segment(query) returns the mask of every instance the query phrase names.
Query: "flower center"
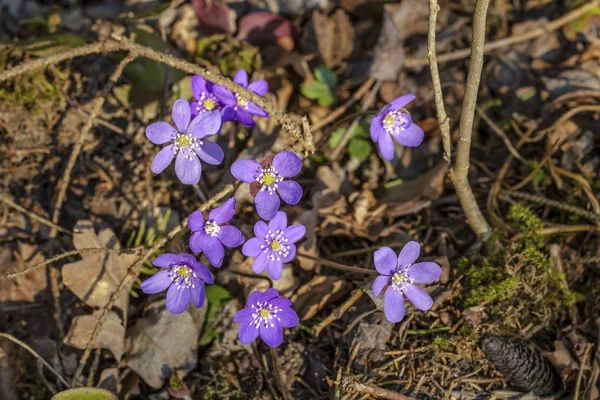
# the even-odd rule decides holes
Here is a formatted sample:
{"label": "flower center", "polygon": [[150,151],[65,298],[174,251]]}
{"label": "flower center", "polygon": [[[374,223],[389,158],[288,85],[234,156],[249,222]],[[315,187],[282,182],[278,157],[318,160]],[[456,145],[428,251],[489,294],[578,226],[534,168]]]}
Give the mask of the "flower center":
{"label": "flower center", "polygon": [[392,275],[391,281],[391,285],[394,290],[402,290],[405,286],[406,283],[412,283],[412,280],[407,276],[408,269],[403,269],[405,270],[398,271]]}
{"label": "flower center", "polygon": [[189,159],[193,155],[195,155],[194,148],[198,149],[203,145],[203,141],[197,138],[189,133],[177,133],[173,142],[174,146],[174,150],[175,154],[181,153],[184,157]]}
{"label": "flower center", "polygon": [[194,281],[190,278],[196,278],[197,276],[193,270],[187,266],[183,265],[177,265],[170,268],[169,276],[172,281],[178,289],[190,288],[190,287],[194,288],[195,286]]}
{"label": "flower center", "polygon": [[244,98],[237,93],[235,93],[235,96],[238,106],[240,106],[243,108],[247,109],[248,105],[248,100]]}
{"label": "flower center", "polygon": [[265,328],[270,328],[274,327],[273,319],[280,321],[281,319],[277,314],[282,311],[280,308],[271,304],[258,302],[250,307],[256,310],[252,315],[252,319],[250,324],[255,325],[256,329],[260,327],[262,322]]}
{"label": "flower center", "polygon": [[278,183],[282,181],[283,177],[279,175],[279,174],[273,166],[269,166],[271,167],[262,168],[260,172],[256,178],[256,182],[261,185],[261,191],[268,190],[269,194],[273,194],[278,186]]}
{"label": "flower center", "polygon": [[218,224],[213,221],[207,221],[205,224],[204,229],[207,234],[211,236],[216,237],[221,230],[221,228]]}
{"label": "flower center", "polygon": [[264,239],[265,243],[260,247],[269,259],[274,260],[281,261],[281,259],[287,257],[290,251],[290,246],[285,244],[288,240],[283,234],[283,230],[277,230],[273,232],[269,229]]}
{"label": "flower center", "polygon": [[213,110],[216,106],[216,104],[214,100],[210,99],[206,99],[203,105],[205,109],[209,111]]}
{"label": "flower center", "polygon": [[392,110],[386,114],[382,122],[383,127],[388,133],[393,134],[398,134],[411,126],[412,122],[411,116],[405,113],[400,110]]}
{"label": "flower center", "polygon": [[196,109],[198,113],[206,111],[211,111],[215,109],[220,109],[219,104],[214,95],[210,93],[202,92],[197,104]]}

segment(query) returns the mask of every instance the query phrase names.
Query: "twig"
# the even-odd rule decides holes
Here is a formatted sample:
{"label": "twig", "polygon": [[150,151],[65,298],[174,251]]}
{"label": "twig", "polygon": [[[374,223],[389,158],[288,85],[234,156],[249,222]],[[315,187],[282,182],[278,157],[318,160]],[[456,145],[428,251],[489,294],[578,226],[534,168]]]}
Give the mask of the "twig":
{"label": "twig", "polygon": [[340,387],[345,392],[352,393],[367,394],[379,398],[391,400],[416,400],[415,398],[406,396],[398,393],[369,384],[360,382],[356,378],[345,376],[341,378]]}
{"label": "twig", "polygon": [[569,120],[576,115],[580,113],[587,112],[600,112],[600,105],[582,105],[573,108],[568,111],[555,121],[551,127],[544,129],[539,131],[538,135],[543,135],[548,133],[554,130],[556,126],[557,126],[566,121]]}
{"label": "twig", "polygon": [[70,386],[66,380],[47,362],[34,350],[29,346],[20,340],[9,334],[0,331],[0,337],[3,337],[15,343],[23,348],[38,359],[41,363],[53,373],[65,386],[65,387],[69,388]]}
{"label": "twig", "polygon": [[33,219],[38,221],[45,225],[55,229],[63,233],[73,233],[73,232],[58,225],[34,213],[15,203],[10,199],[8,194],[4,194],[0,197],[0,201],[1,201],[9,206]]}
{"label": "twig", "polygon": [[[156,241],[156,243],[142,255],[142,257],[131,266],[127,274],[119,284],[111,296],[106,306],[102,310],[83,355],[80,360],[79,364],[72,381],[73,386],[77,386],[79,378],[91,353],[93,345],[111,309],[119,297],[124,288],[138,275],[140,269],[143,265],[152,255],[163,247],[168,241],[172,239],[184,229],[187,225],[187,217],[179,225],[174,228],[164,237]],[[201,211],[206,211],[214,204],[232,192],[234,188],[234,184],[230,184],[212,197],[198,209]]]}
{"label": "twig", "polygon": [[578,400],[579,398],[579,394],[584,371],[588,356],[592,348],[592,344],[587,343],[584,353],[581,360],[580,367],[578,373],[575,387],[574,396],[573,400]]}
{"label": "twig", "polygon": [[317,122],[311,129],[315,132],[332,122],[342,115],[355,103],[362,98],[369,89],[373,84],[375,78],[368,78],[352,95],[348,100],[330,113],[323,119]]}
{"label": "twig", "polygon": [[313,139],[308,122],[303,120],[301,125],[297,123],[296,119],[285,113],[264,97],[257,95],[248,89],[235,84],[232,80],[194,64],[148,47],[143,46],[121,37],[117,37],[112,39],[91,44],[26,62],[8,70],[0,72],[0,82],[21,74],[78,57],[98,53],[105,53],[129,50],[130,54],[145,57],[170,66],[190,74],[197,74],[211,82],[222,86],[238,94],[259,106],[280,123],[283,129],[294,137],[298,143],[302,144],[304,151],[308,153],[314,151]]}
{"label": "twig", "polygon": [[[57,224],[70,180],[72,171],[88,134],[94,125],[95,120],[100,112],[108,95],[122,74],[125,67],[137,57],[129,53],[119,64],[112,74],[101,95],[95,99],[87,120],[84,126],[81,130],[78,136],[59,184],[58,193],[56,199],[52,216],[52,223]],[[57,229],[53,226],[50,235],[51,239],[55,237],[57,233]]]}
{"label": "twig", "polygon": [[477,0],[473,20],[473,36],[469,69],[466,83],[465,96],[463,100],[459,129],[458,142],[456,146],[455,162],[449,171],[458,197],[465,214],[468,223],[480,240],[487,240],[491,234],[491,228],[485,219],[478,205],[468,181],[468,174],[470,163],[470,156],[472,132],[477,98],[483,64],[486,21],[489,0]]}
{"label": "twig", "polygon": [[144,248],[142,247],[135,247],[137,248],[123,249],[117,249],[95,248],[85,248],[69,251],[55,256],[49,259],[39,263],[20,271],[11,272],[7,274],[7,279],[14,279],[20,276],[26,275],[28,273],[35,270],[64,258],[84,253],[115,253],[119,254],[132,253],[137,253]]}
{"label": "twig", "polygon": [[281,376],[281,371],[282,371],[277,352],[275,348],[270,347],[269,350],[273,365],[273,373],[276,384],[284,400],[293,400],[289,392],[282,381]]}
{"label": "twig", "polygon": [[[329,157],[329,160],[336,160],[341,152],[345,147],[349,140],[353,132],[356,127],[360,122],[360,118],[356,118],[344,133],[336,146],[333,150]],[[363,112],[368,110],[372,105],[375,101],[377,93],[382,84],[382,80],[377,80],[368,95],[364,100],[361,110]]]}
{"label": "twig", "polygon": [[437,15],[440,10],[437,0],[430,0],[428,35],[428,41],[427,56],[431,73],[437,117],[441,132],[444,151],[444,158],[449,165],[451,161],[452,147],[449,118],[446,113],[443,98],[443,93],[438,68],[436,52],[436,27]]}
{"label": "twig", "polygon": [[[531,30],[519,35],[515,35],[488,43],[483,49],[484,53],[488,53],[498,49],[511,46],[520,43],[534,39],[544,34],[549,33],[558,29],[572,21],[584,15],[588,12],[596,7],[600,4],[600,0],[593,0],[570,12],[550,22],[539,28]],[[444,63],[451,61],[458,60],[468,57],[470,53],[470,49],[462,49],[442,54],[438,56],[438,63]],[[426,58],[410,58],[404,61],[404,66],[408,68],[416,68],[426,66],[430,61]]]}
{"label": "twig", "polygon": [[514,197],[555,208],[573,214],[581,216],[593,222],[600,223],[600,215],[560,201],[551,200],[539,195],[534,195],[527,193],[510,190],[501,189],[499,193],[501,198]]}
{"label": "twig", "polygon": [[313,328],[314,335],[318,337],[323,330],[333,322],[341,318],[364,294],[363,290],[359,288],[359,289],[354,290],[350,297],[338,308],[330,314],[323,320]]}
{"label": "twig", "polygon": [[297,253],[297,257],[300,257],[312,260],[323,265],[340,270],[350,272],[359,273],[367,275],[378,275],[377,271],[351,266],[349,266],[324,259],[318,257],[314,257],[304,254]]}
{"label": "twig", "polygon": [[517,159],[523,163],[523,164],[528,165],[527,161],[518,151],[512,144],[510,140],[501,128],[492,120],[488,116],[480,107],[476,107],[477,114],[482,118],[495,134],[497,134],[505,144],[510,153]]}

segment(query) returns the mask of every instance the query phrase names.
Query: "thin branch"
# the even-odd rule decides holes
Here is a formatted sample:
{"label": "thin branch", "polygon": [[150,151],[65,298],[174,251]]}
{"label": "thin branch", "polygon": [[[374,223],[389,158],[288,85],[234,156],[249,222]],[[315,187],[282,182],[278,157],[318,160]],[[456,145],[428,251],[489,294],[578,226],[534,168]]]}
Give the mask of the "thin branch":
{"label": "thin branch", "polygon": [[436,52],[436,27],[437,15],[440,10],[437,0],[430,0],[429,22],[428,29],[428,41],[427,56],[431,73],[438,122],[441,132],[444,151],[444,158],[449,165],[451,161],[452,147],[449,118],[446,113],[443,98],[443,93],[438,68]]}
{"label": "thin branch", "polygon": [[53,263],[64,258],[69,257],[75,255],[87,253],[115,253],[119,254],[134,253],[138,253],[143,247],[137,247],[139,248],[121,249],[91,248],[85,248],[69,251],[55,256],[49,259],[42,262],[36,264],[23,270],[19,271],[12,272],[7,274],[7,279],[14,279],[21,276],[25,275],[32,271],[42,268],[42,267]]}
{"label": "thin branch", "polygon": [[498,135],[505,144],[510,153],[517,159],[524,164],[528,166],[527,160],[522,156],[520,154],[517,149],[513,146],[508,137],[504,132],[480,107],[476,107],[477,114],[482,118],[495,134]]}
{"label": "thin branch", "polygon": [[63,233],[73,233],[73,232],[58,225],[32,212],[17,204],[10,198],[8,194],[5,193],[0,196],[0,201],[20,212],[37,221],[45,225],[55,229]]}
{"label": "thin branch", "polygon": [[[94,344],[101,329],[110,311],[126,286],[137,277],[140,269],[147,260],[156,252],[183,230],[187,225],[187,217],[181,223],[170,231],[167,236],[160,239],[149,249],[142,255],[142,257],[131,266],[127,274],[119,284],[111,296],[106,306],[103,308],[82,356],[72,381],[72,386],[79,386],[78,381],[89,358]],[[200,211],[206,211],[214,204],[229,194],[234,191],[234,184],[229,184],[222,190],[216,194],[199,208]]]}
{"label": "thin branch", "polygon": [[0,331],[0,337],[3,337],[15,343],[20,346],[26,350],[35,357],[47,368],[65,385],[68,389],[70,386],[66,380],[47,362],[34,350],[29,346],[20,340],[9,334]]}
{"label": "thin branch", "polygon": [[264,97],[258,95],[246,88],[239,86],[229,79],[190,62],[176,58],[168,54],[137,44],[125,38],[118,37],[106,41],[98,42],[26,62],[5,71],[0,72],[0,82],[24,73],[78,57],[98,53],[105,53],[129,50],[130,54],[145,57],[170,66],[190,74],[197,74],[211,82],[222,86],[254,103],[264,110],[278,122],[286,132],[290,133],[303,148],[306,153],[310,153],[314,151],[313,137],[308,123],[304,121],[299,125],[295,118],[285,113]]}
{"label": "thin branch", "polygon": [[343,391],[347,393],[355,393],[374,396],[375,398],[393,400],[416,400],[415,398],[403,395],[399,393],[384,389],[377,386],[360,382],[357,378],[346,376],[341,378],[340,386]]}
{"label": "thin branch", "polygon": [[364,293],[362,289],[359,288],[354,290],[350,297],[338,308],[327,316],[327,317],[315,326],[312,330],[314,335],[318,337],[323,330],[332,323],[340,318],[362,297]]}
{"label": "thin branch", "polygon": [[[60,182],[52,216],[52,220],[53,224],[57,224],[61,211],[62,205],[65,199],[71,176],[72,171],[75,165],[86,138],[94,125],[95,120],[100,112],[108,95],[122,74],[125,67],[137,57],[131,54],[123,59],[111,75],[107,84],[99,97],[95,99],[87,120],[84,126],[79,133]],[[50,234],[51,239],[55,237],[57,233],[56,227],[52,227]]]}
{"label": "thin branch", "polygon": [[357,267],[349,266],[324,259],[318,257],[314,257],[307,255],[298,253],[297,256],[298,257],[309,259],[326,266],[336,269],[348,272],[359,273],[367,275],[378,275],[377,271]]}
{"label": "thin branch", "polygon": [[[600,0],[593,0],[570,12],[536,29],[531,30],[519,35],[515,35],[488,43],[484,48],[484,53],[488,53],[498,49],[511,46],[534,39],[545,34],[556,30],[591,11],[600,4]],[[462,49],[442,54],[438,56],[438,63],[444,63],[465,58],[470,55],[470,49]],[[426,66],[430,61],[426,58],[410,58],[405,61],[404,66],[408,68],[416,68]]]}
{"label": "thin branch", "polygon": [[587,359],[592,348],[592,344],[588,343],[585,348],[584,353],[581,359],[580,367],[578,373],[576,381],[574,397],[573,400],[578,400],[579,398],[579,394],[583,375],[587,361]]}
{"label": "thin branch", "polygon": [[477,0],[473,20],[473,36],[469,70],[466,83],[465,96],[463,100],[460,122],[458,142],[456,146],[455,163],[449,172],[458,197],[465,214],[468,223],[479,239],[487,240],[491,234],[491,228],[485,219],[478,205],[469,183],[468,178],[472,133],[478,92],[483,64],[486,22],[489,0]]}

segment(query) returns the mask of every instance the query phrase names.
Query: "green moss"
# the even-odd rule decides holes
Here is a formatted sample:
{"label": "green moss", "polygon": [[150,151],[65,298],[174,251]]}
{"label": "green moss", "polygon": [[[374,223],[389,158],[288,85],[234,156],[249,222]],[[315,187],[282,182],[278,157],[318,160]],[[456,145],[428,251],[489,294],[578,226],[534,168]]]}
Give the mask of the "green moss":
{"label": "green moss", "polygon": [[454,347],[450,339],[447,338],[442,336],[436,336],[433,341],[433,344],[443,351],[451,351]]}
{"label": "green moss", "polygon": [[227,76],[231,76],[238,70],[243,68],[248,71],[258,70],[262,68],[262,61],[259,50],[248,43],[244,41],[239,41],[222,34],[200,38],[197,43],[196,58],[199,61],[205,60],[220,67],[222,73]]}
{"label": "green moss", "polygon": [[476,289],[472,290],[466,300],[467,306],[474,306],[484,301],[487,302],[492,302],[505,300],[514,294],[520,283],[520,279],[516,276],[512,276],[505,279],[496,284],[491,284],[480,289]]}
{"label": "green moss", "polygon": [[[54,102],[58,102],[62,100],[62,95],[59,87],[46,77],[45,72],[35,71],[20,75],[6,82],[0,88],[0,100],[12,106],[20,106],[32,112],[36,112],[44,108],[45,104]],[[0,51],[0,65],[2,70],[8,69],[15,65],[19,64],[25,57],[26,53],[22,50],[9,48]]]}

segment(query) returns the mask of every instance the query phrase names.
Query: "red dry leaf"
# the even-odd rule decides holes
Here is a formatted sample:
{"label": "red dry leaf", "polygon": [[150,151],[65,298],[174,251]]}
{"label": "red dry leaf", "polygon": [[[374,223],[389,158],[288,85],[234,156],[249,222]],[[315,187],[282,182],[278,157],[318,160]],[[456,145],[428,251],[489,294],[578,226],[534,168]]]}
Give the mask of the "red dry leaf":
{"label": "red dry leaf", "polygon": [[208,35],[212,34],[227,33],[232,34],[235,30],[235,25],[236,15],[234,11],[230,9],[227,5],[214,0],[192,0],[191,4],[195,12],[199,22],[199,30],[204,34]]}
{"label": "red dry leaf", "polygon": [[294,46],[294,38],[296,35],[296,30],[292,24],[285,18],[266,12],[253,12],[246,15],[239,20],[239,26],[237,38],[241,40],[246,40],[253,45],[261,48],[265,48],[273,45],[277,45],[286,50],[291,51]]}

